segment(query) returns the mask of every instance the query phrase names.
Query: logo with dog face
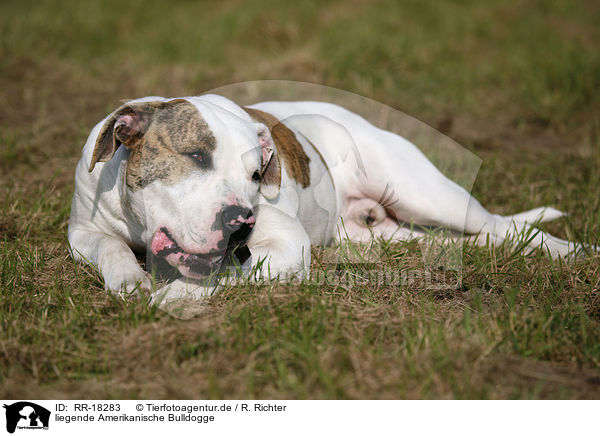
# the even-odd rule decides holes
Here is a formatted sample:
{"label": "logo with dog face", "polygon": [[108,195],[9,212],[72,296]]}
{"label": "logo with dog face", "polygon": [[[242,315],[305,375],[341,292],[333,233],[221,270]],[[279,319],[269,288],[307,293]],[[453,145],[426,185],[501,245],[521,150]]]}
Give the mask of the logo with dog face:
{"label": "logo with dog face", "polygon": [[10,405],[2,405],[6,410],[6,429],[10,434],[14,433],[16,429],[48,429],[50,416],[51,412],[43,407],[31,402],[21,401],[23,402],[17,402]]}

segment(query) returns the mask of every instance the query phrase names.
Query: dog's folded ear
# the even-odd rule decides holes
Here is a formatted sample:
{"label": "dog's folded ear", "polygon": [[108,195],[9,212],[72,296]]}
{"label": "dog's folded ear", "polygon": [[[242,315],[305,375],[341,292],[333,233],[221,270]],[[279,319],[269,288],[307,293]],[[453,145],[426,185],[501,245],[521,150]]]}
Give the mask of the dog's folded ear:
{"label": "dog's folded ear", "polygon": [[155,110],[166,103],[162,101],[145,101],[125,104],[112,113],[102,126],[98,135],[89,168],[89,173],[93,170],[97,162],[107,162],[112,158],[121,143],[130,150],[139,144],[149,125]]}
{"label": "dog's folded ear", "polygon": [[281,167],[279,157],[270,131],[267,126],[261,123],[255,123],[262,152],[261,170],[260,172],[261,186],[260,191],[263,196],[270,200],[274,199],[279,195],[281,180]]}

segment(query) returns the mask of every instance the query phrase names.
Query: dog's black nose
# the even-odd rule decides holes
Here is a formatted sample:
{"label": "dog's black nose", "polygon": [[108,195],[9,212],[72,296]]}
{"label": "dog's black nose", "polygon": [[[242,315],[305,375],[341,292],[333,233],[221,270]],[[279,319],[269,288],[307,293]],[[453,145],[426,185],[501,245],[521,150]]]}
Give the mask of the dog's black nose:
{"label": "dog's black nose", "polygon": [[239,206],[228,206],[222,210],[221,216],[225,237],[228,234],[229,239],[227,245],[231,247],[245,244],[245,243],[253,228],[255,223],[255,219],[251,209],[246,208]]}

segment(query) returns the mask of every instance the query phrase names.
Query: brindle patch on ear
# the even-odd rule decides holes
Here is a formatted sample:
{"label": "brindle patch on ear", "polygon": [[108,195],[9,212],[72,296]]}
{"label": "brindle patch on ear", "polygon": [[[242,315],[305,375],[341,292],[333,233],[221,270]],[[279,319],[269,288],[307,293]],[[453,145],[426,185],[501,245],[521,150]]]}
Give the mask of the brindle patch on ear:
{"label": "brindle patch on ear", "polygon": [[149,121],[154,111],[164,103],[161,101],[151,101],[147,102],[137,102],[125,104],[116,110],[107,120],[102,127],[96,141],[88,171],[92,172],[97,162],[107,162],[112,158],[120,144],[120,140],[116,137],[114,129],[115,124],[120,117],[127,114],[134,114],[137,118],[137,124],[134,131],[129,131],[129,136],[123,145],[129,148],[133,148],[141,139],[149,123]]}
{"label": "brindle patch on ear", "polygon": [[[176,183],[186,177],[190,172],[199,168],[207,170],[212,169],[212,153],[216,146],[216,140],[210,128],[194,105],[183,99],[166,102],[155,112],[152,122],[145,135],[140,146],[132,150],[128,159],[126,169],[126,184],[132,189],[139,189],[156,180],[171,185]],[[202,155],[202,162],[188,156],[191,152]]]}
{"label": "brindle patch on ear", "polygon": [[285,164],[285,168],[290,177],[304,188],[310,186],[310,159],[305,153],[303,148],[292,131],[271,114],[252,108],[244,107],[243,109],[256,121],[265,124],[269,129],[277,150]]}

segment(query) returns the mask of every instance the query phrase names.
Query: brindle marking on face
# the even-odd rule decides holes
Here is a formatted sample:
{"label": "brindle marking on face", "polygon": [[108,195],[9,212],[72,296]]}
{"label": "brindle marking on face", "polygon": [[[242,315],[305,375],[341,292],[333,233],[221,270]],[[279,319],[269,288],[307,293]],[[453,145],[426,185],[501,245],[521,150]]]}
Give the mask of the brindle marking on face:
{"label": "brindle marking on face", "polygon": [[[139,145],[131,149],[126,168],[126,183],[132,189],[139,189],[156,180],[171,185],[184,178],[192,171],[199,168],[207,170],[212,169],[212,153],[216,145],[216,140],[211,130],[196,108],[189,102],[185,100],[175,100],[168,102],[156,109],[151,122]],[[195,153],[199,157],[191,157]]]}
{"label": "brindle marking on face", "polygon": [[244,110],[256,121],[265,124],[269,129],[277,150],[285,164],[285,168],[290,177],[304,188],[310,186],[310,170],[309,166],[310,160],[301,145],[292,131],[271,114],[255,109],[244,107]]}

